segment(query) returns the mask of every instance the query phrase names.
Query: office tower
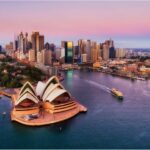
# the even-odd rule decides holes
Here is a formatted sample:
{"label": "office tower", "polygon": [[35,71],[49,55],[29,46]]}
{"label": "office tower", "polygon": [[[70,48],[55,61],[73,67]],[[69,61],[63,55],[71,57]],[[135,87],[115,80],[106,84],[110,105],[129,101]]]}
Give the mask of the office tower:
{"label": "office tower", "polygon": [[44,37],[45,36],[41,35],[39,37],[39,50],[40,52],[43,48],[44,50]]}
{"label": "office tower", "polygon": [[102,55],[103,60],[108,60],[109,58],[109,45],[107,43],[103,43],[102,48],[103,46]]}
{"label": "office tower", "polygon": [[22,32],[21,32],[18,37],[18,50],[22,53],[24,53],[24,36]]}
{"label": "office tower", "polygon": [[87,54],[81,54],[81,62],[83,63],[87,63]]}
{"label": "office tower", "polygon": [[74,57],[75,58],[73,58],[75,63],[77,63],[80,58],[79,51],[79,46],[74,46],[73,49],[74,55],[73,53]]}
{"label": "office tower", "polygon": [[52,63],[52,52],[49,50],[44,50],[46,51],[45,60],[45,65],[51,65]]}
{"label": "office tower", "polygon": [[14,41],[13,46],[13,50],[16,51],[18,50],[18,46],[19,42],[18,40],[18,36],[14,35]]}
{"label": "office tower", "polygon": [[85,40],[82,39],[78,40],[78,43],[80,56],[83,54],[87,54],[87,61],[90,62],[91,60],[91,41],[89,40]]}
{"label": "office tower", "polygon": [[52,63],[52,52],[49,50],[44,49],[41,51],[42,59],[42,64],[45,65],[51,65]]}
{"label": "office tower", "polygon": [[37,62],[38,64],[42,64],[43,63],[42,58],[42,52],[37,52]]}
{"label": "office tower", "polygon": [[23,50],[24,54],[28,52],[28,33],[25,33],[24,44],[23,42],[24,45]]}
{"label": "office tower", "polygon": [[50,50],[50,44],[47,42],[44,46],[44,47],[46,50]]}
{"label": "office tower", "polygon": [[35,52],[35,50],[34,49],[30,49],[28,53],[29,57],[29,61],[34,62],[36,61]]}
{"label": "office tower", "polygon": [[109,58],[113,59],[113,57],[114,59],[116,54],[114,53],[116,52],[114,47],[114,43],[113,40],[110,39],[108,45],[109,43]]}
{"label": "office tower", "polygon": [[91,62],[94,63],[98,61],[99,61],[100,53],[100,45],[95,42],[92,42],[91,45]]}
{"label": "office tower", "polygon": [[5,50],[10,51],[8,50],[13,50],[13,42],[9,42],[11,43],[5,45]]}
{"label": "office tower", "polygon": [[81,39],[77,41],[79,42],[78,43],[80,54],[81,57],[81,54],[85,54],[85,44],[86,40]]}
{"label": "office tower", "polygon": [[51,43],[53,44],[50,44],[50,50],[54,52],[56,47],[55,44]]}
{"label": "office tower", "polygon": [[56,59],[59,60],[61,56],[61,48],[56,48],[55,52],[56,54]]}
{"label": "office tower", "polygon": [[0,44],[0,52],[2,52],[2,46]]}
{"label": "office tower", "polygon": [[73,63],[73,42],[71,41],[62,41],[61,46],[62,44],[62,46],[65,50],[65,63]]}
{"label": "office tower", "polygon": [[27,46],[28,51],[30,49],[32,49],[32,42],[30,41],[28,41]]}
{"label": "office tower", "polygon": [[61,49],[60,56],[60,61],[61,63],[65,63],[65,48],[62,47]]}
{"label": "office tower", "polygon": [[126,52],[125,49],[121,48],[117,48],[116,51],[116,58],[124,58],[126,56]]}
{"label": "office tower", "polygon": [[39,50],[39,32],[32,32],[31,39],[32,45],[32,49],[33,49],[38,52]]}
{"label": "office tower", "polygon": [[39,34],[39,32],[33,32],[31,36],[32,48],[33,49],[35,50],[35,57],[37,61],[37,52],[42,51],[40,50],[44,49],[44,36]]}

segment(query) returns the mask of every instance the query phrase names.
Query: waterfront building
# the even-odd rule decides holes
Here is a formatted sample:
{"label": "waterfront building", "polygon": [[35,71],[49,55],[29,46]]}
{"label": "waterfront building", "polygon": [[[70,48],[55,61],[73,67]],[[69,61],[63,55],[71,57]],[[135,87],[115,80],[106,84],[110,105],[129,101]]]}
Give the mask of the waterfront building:
{"label": "waterfront building", "polygon": [[16,101],[15,102],[15,111],[26,111],[26,113],[31,111],[33,109],[38,111],[39,110],[38,105],[39,101],[35,94],[36,94],[34,90],[34,87],[29,83],[31,82],[26,82],[21,89],[19,93],[19,95]]}
{"label": "waterfront building", "polygon": [[57,47],[55,51],[56,56],[56,60],[60,60],[61,54],[61,48],[59,47]]}
{"label": "waterfront building", "polygon": [[52,52],[49,50],[43,49],[41,52],[42,60],[42,64],[45,65],[51,65],[52,63]]}
{"label": "waterfront building", "polygon": [[98,61],[99,61],[100,55],[100,45],[95,42],[92,42],[91,55],[91,62],[94,63]]}
{"label": "waterfront building", "polygon": [[42,51],[40,50],[44,49],[44,36],[39,34],[39,32],[33,32],[31,36],[32,48],[33,49],[35,50],[35,57],[37,61],[37,52]]}
{"label": "waterfront building", "polygon": [[108,60],[109,58],[109,45],[105,43],[103,43],[103,45],[102,56],[103,60]]}
{"label": "waterfront building", "polygon": [[91,41],[90,40],[86,40],[80,39],[79,41],[78,39],[79,52],[80,58],[82,54],[87,54],[87,61],[90,62],[91,60]]}
{"label": "waterfront building", "polygon": [[116,51],[116,58],[124,58],[126,56],[126,52],[125,49],[121,48],[117,48]]}
{"label": "waterfront building", "polygon": [[56,76],[52,76],[46,83],[44,82],[39,81],[36,87],[34,87],[28,82],[25,83],[17,95],[18,95],[16,99],[14,99],[14,107],[11,114],[11,119],[12,121],[16,121],[26,125],[37,126],[49,124],[62,121],[70,118],[82,111],[86,111],[86,108],[74,100],[71,95],[60,83],[57,77]]}
{"label": "waterfront building", "polygon": [[62,45],[61,45],[65,50],[65,63],[71,63],[72,65],[73,61],[73,42],[71,41],[62,41]]}
{"label": "waterfront building", "polygon": [[83,63],[87,63],[87,54],[81,54],[81,62]]}

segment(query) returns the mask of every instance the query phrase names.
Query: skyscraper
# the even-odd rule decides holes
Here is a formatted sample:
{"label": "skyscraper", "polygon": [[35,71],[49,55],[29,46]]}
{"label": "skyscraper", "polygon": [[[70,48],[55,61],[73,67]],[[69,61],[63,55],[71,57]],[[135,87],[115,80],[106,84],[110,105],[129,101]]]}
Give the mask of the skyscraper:
{"label": "skyscraper", "polygon": [[39,34],[39,32],[33,32],[31,36],[32,48],[33,49],[35,50],[35,57],[37,61],[37,52],[42,51],[40,50],[44,49],[44,36]]}
{"label": "skyscraper", "polygon": [[82,54],[87,54],[87,61],[91,61],[91,41],[89,40],[85,40],[81,39],[78,41],[79,51],[79,56],[81,57]]}
{"label": "skyscraper", "polygon": [[103,43],[102,48],[103,46],[102,52],[102,56],[103,60],[108,60],[109,58],[109,45],[107,43]]}
{"label": "skyscraper", "polygon": [[0,44],[0,52],[2,52],[2,46]]}
{"label": "skyscraper", "polygon": [[110,39],[108,43],[109,45],[109,58],[113,59],[113,57],[114,59],[116,54],[114,53],[116,52],[114,47],[114,43],[113,40]]}
{"label": "skyscraper", "polygon": [[23,52],[24,50],[24,36],[22,32],[21,32],[18,37],[18,49],[21,53],[25,53]]}
{"label": "skyscraper", "polygon": [[62,41],[62,43],[61,43],[63,48],[65,49],[65,63],[73,63],[73,42],[71,41]]}

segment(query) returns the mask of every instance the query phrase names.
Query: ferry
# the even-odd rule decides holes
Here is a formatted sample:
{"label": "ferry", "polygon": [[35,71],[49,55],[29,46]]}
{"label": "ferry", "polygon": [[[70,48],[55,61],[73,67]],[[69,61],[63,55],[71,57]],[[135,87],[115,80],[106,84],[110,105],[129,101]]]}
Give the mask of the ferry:
{"label": "ferry", "polygon": [[121,92],[118,90],[114,88],[112,88],[111,91],[111,93],[120,99],[123,99],[123,95],[122,92]]}

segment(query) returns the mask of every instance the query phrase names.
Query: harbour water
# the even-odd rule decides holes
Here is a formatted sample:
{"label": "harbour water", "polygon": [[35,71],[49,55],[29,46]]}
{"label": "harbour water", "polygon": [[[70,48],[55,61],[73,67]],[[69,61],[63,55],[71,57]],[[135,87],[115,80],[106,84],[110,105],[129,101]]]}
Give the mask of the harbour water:
{"label": "harbour water", "polygon": [[[9,98],[3,97],[0,100],[0,148],[65,148],[63,149],[71,148],[69,149],[78,148],[123,148],[150,148],[150,81],[133,81],[97,72],[77,71],[67,71],[64,73],[65,79],[63,82],[63,84],[68,91],[75,97],[84,105],[88,108],[88,112],[80,114],[75,117],[66,121],[60,123],[47,126],[39,127],[30,127],[19,124],[15,122],[11,122],[10,119],[11,102]],[[122,101],[111,95],[109,89],[113,87],[118,89],[124,94],[124,98]],[[5,116],[1,116],[3,112],[7,112]]]}

